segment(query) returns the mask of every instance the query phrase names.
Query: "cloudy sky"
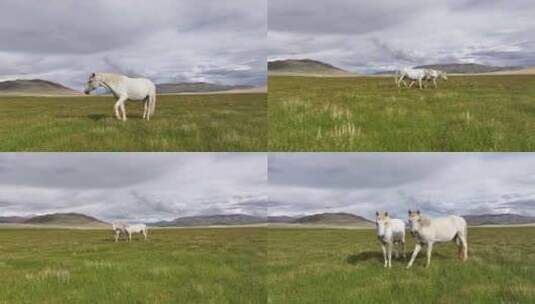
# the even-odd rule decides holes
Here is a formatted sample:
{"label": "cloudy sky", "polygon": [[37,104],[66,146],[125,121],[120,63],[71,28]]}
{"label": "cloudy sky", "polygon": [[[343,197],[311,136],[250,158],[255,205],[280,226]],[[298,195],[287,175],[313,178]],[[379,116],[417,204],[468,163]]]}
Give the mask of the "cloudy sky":
{"label": "cloudy sky", "polygon": [[449,214],[514,213],[535,216],[535,153],[507,153],[501,154],[479,153],[300,153],[269,155],[269,215],[300,215],[327,212],[350,212],[373,219],[376,210],[385,210],[404,219],[409,208],[419,208],[424,212],[435,216]]}
{"label": "cloudy sky", "polygon": [[242,213],[261,216],[266,216],[267,197],[266,193],[267,173],[266,155],[261,153],[60,153],[0,153],[0,216],[22,216],[43,214],[57,212],[79,212],[105,220],[146,221],[168,220],[183,216]]}
{"label": "cloudy sky", "polygon": [[29,78],[40,78],[59,82],[79,90],[91,72],[100,71],[118,72],[134,76],[145,76],[157,82],[170,82],[203,81],[227,84],[250,84],[257,85],[265,83],[267,12],[265,0],[234,0],[230,1],[210,0],[197,1],[193,0],[99,0],[87,1],[65,0],[42,1],[34,0],[1,0],[0,5],[0,79]]}
{"label": "cloudy sky", "polygon": [[331,1],[285,0],[270,0],[268,6],[268,46],[270,59],[299,58],[309,58],[321,60],[355,72],[367,73],[423,64],[442,63],[476,63],[503,66],[535,66],[535,0],[414,0],[410,1],[388,0],[335,0]]}

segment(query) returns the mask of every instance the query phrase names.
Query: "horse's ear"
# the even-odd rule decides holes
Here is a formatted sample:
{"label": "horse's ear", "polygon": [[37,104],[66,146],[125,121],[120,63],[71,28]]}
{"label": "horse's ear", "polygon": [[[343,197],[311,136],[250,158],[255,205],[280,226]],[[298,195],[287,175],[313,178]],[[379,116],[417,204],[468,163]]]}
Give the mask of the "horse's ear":
{"label": "horse's ear", "polygon": [[385,217],[389,216],[388,215],[388,212],[385,212]]}
{"label": "horse's ear", "polygon": [[91,74],[91,78],[95,77],[96,75],[97,74],[93,73]]}
{"label": "horse's ear", "polygon": [[420,214],[420,210],[419,209],[415,212],[419,215]]}
{"label": "horse's ear", "polygon": [[376,212],[376,216],[379,216],[379,212],[377,210]]}
{"label": "horse's ear", "polygon": [[408,213],[410,216],[412,212],[409,208]]}

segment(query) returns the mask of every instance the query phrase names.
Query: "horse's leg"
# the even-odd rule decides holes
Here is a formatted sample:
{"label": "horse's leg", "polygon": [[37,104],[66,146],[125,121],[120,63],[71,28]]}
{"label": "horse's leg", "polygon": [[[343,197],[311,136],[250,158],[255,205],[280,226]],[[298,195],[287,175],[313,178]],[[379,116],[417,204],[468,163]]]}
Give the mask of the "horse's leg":
{"label": "horse's leg", "polygon": [[418,243],[417,243],[414,250],[410,260],[407,266],[407,269],[411,267],[418,253],[421,249],[421,245]]}
{"label": "horse's leg", "polygon": [[148,109],[149,97],[145,97],[147,98],[144,101],[144,106],[143,119],[148,119]]}
{"label": "horse's leg", "polygon": [[437,83],[436,78],[433,78],[433,81],[435,88],[438,88],[438,84]]}
{"label": "horse's leg", "polygon": [[463,255],[462,256],[462,260],[465,261],[466,261],[468,257],[467,250],[468,252],[468,247],[467,240],[465,235],[464,235],[459,239],[461,239]]}
{"label": "horse's leg", "polygon": [[126,119],[125,103],[125,101],[123,101],[120,106],[122,114],[122,120],[125,121],[126,121],[127,117]]}
{"label": "horse's leg", "polygon": [[115,114],[117,119],[121,119],[120,112],[121,108],[121,104],[126,100],[126,97],[122,96],[121,95],[115,104],[114,108],[115,110]]}
{"label": "horse's leg", "polygon": [[420,78],[418,80],[420,90],[421,89],[423,89],[422,78]]}
{"label": "horse's leg", "polygon": [[433,242],[429,242],[427,245],[427,262],[426,266],[427,268],[430,264],[432,251],[433,243]]}
{"label": "horse's leg", "polygon": [[384,262],[384,266],[386,269],[387,265],[387,254],[385,245],[382,243],[381,242],[381,247],[383,252]]}
{"label": "horse's leg", "polygon": [[405,241],[403,238],[401,241],[402,252],[402,256],[404,260],[406,257],[405,242]]}
{"label": "horse's leg", "polygon": [[388,242],[387,245],[388,245],[387,250],[388,248],[388,267],[391,268],[392,252],[393,242]]}

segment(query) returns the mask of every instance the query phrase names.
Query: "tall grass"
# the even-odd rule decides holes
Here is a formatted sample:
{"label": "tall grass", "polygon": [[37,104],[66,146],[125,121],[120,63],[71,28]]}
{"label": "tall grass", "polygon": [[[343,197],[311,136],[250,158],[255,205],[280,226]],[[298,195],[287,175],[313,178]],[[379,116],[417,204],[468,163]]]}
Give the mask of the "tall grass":
{"label": "tall grass", "polygon": [[[268,303],[535,303],[535,228],[469,228],[469,260],[464,263],[457,260],[455,243],[435,244],[430,268],[424,268],[425,260],[423,250],[410,270],[405,269],[408,260],[393,260],[391,269],[384,269],[382,253],[374,230],[291,229],[270,229],[268,236],[268,275],[267,279]],[[408,253],[413,250],[414,242],[409,234]]]}
{"label": "tall grass", "polygon": [[267,295],[265,284],[266,230],[261,228],[240,228],[236,229],[181,229],[151,230],[149,241],[137,240],[129,243],[125,242],[114,243],[110,232],[103,230],[17,229],[0,229],[0,303],[204,303],[265,303]]}
{"label": "tall grass", "polygon": [[126,109],[128,119],[126,123],[116,120],[113,114],[114,97],[0,97],[0,151],[265,151],[267,143],[266,94],[215,94],[211,95],[164,95],[158,96],[156,113],[149,123],[141,119],[143,109],[142,102],[127,102]]}
{"label": "tall grass", "polygon": [[274,151],[531,151],[535,150],[535,76],[464,76],[452,77],[446,82],[441,82],[438,89],[398,89],[391,77],[316,78],[312,77],[287,77],[271,76],[269,80],[268,109],[269,133],[269,150]]}

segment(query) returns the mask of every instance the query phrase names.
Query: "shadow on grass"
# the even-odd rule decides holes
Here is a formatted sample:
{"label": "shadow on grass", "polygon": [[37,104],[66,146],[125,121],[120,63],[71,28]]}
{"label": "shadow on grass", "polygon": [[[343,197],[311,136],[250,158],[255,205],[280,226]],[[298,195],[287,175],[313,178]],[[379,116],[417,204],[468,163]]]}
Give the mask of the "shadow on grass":
{"label": "shadow on grass", "polygon": [[346,258],[346,262],[350,264],[355,265],[359,263],[359,262],[363,262],[367,261],[374,260],[381,262],[383,262],[383,258],[382,253],[375,251],[365,251],[355,255],[350,255]]}
{"label": "shadow on grass", "polygon": [[[384,261],[382,253],[378,251],[365,251],[358,254],[349,255],[346,259],[346,262],[349,264],[355,265],[361,262],[371,261],[374,260],[382,263]],[[452,259],[456,259],[456,256],[448,256],[437,252],[437,253],[433,252],[431,259],[446,260]],[[412,251],[406,251],[406,256],[404,259],[401,255],[399,258],[395,258],[394,253],[391,259],[402,261],[409,261]],[[420,259],[425,261],[426,257],[425,256],[425,250],[424,253],[420,252],[415,261],[419,261]]]}
{"label": "shadow on grass", "polygon": [[92,120],[96,122],[106,118],[110,115],[100,114],[89,114],[87,117]]}
{"label": "shadow on grass", "polygon": [[[96,122],[101,121],[101,120],[111,118],[111,119],[119,121],[115,116],[107,114],[90,114],[86,116],[88,117],[88,118]],[[127,119],[143,120],[143,118],[141,114],[127,114]]]}

